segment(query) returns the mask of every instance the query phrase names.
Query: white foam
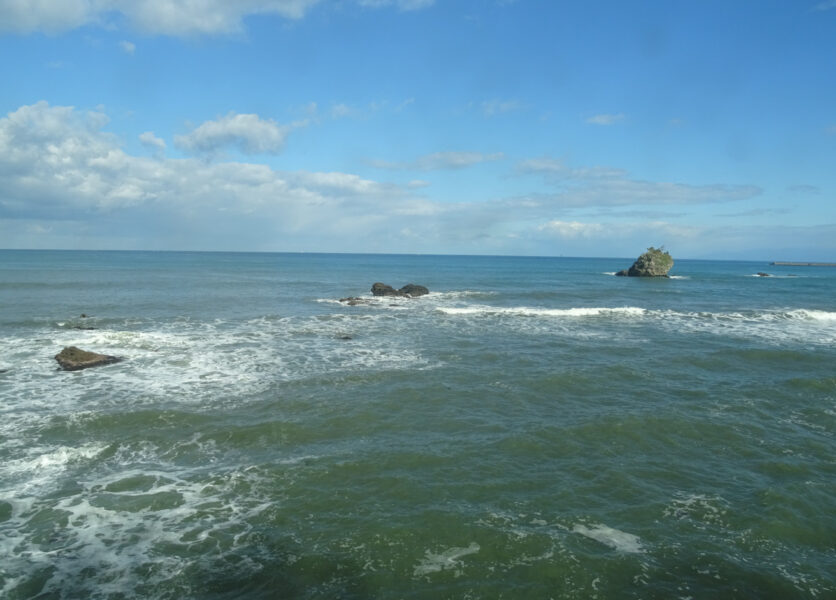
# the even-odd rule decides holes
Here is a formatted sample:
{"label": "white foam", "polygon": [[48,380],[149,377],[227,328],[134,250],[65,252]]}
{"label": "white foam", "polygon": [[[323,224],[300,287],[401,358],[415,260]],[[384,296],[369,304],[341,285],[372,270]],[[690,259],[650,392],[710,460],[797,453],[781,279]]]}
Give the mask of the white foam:
{"label": "white foam", "polygon": [[836,312],[819,310],[803,309],[798,309],[787,312],[786,314],[789,318],[807,320],[830,322],[836,322]]}
{"label": "white foam", "polygon": [[[76,597],[130,595],[138,584],[164,585],[196,560],[210,563],[248,543],[247,538],[260,513],[276,505],[276,498],[267,493],[261,479],[268,476],[255,467],[214,468],[208,473],[199,467],[190,471],[166,462],[160,448],[154,447],[149,457],[142,456],[142,463],[125,464],[119,457],[138,458],[132,450],[116,453],[107,462],[123,466],[102,476],[92,471],[80,480],[78,493],[53,499],[12,497],[22,493],[16,488],[9,498],[14,507],[11,526],[6,529],[8,547],[16,550],[4,556],[4,570],[9,573],[22,573],[21,577],[5,579],[0,595],[12,594],[21,583],[41,569],[49,569],[50,576],[43,586],[42,593]],[[34,541],[28,523],[39,516],[45,508],[64,515],[64,525],[56,530],[49,541]],[[46,454],[42,462],[51,468],[73,462],[76,455],[87,456],[94,453],[94,448],[84,448],[75,453],[59,448]],[[243,573],[258,571],[261,565],[243,559],[235,567]],[[90,578],[79,578],[78,574],[85,566],[96,566],[94,573]],[[182,548],[183,552],[159,552],[160,547]],[[140,577],[136,565],[153,566]],[[159,464],[157,468],[148,471],[145,459]],[[234,491],[238,486],[248,490],[243,495]],[[192,547],[200,549],[196,559]]]}
{"label": "white foam", "polygon": [[628,553],[641,553],[644,551],[639,537],[635,535],[601,524],[597,524],[589,527],[581,524],[575,524],[572,531],[599,542],[618,551]]}
{"label": "white foam", "polygon": [[11,498],[23,499],[39,494],[54,484],[66,470],[76,463],[94,458],[108,447],[104,444],[89,443],[78,447],[59,447],[48,450],[41,448],[26,449],[27,456],[20,458],[3,461],[0,467],[0,490]]}
{"label": "white foam", "polygon": [[480,548],[479,543],[473,542],[466,547],[452,547],[442,552],[436,554],[429,551],[425,551],[425,557],[415,568],[413,572],[414,576],[421,576],[461,566],[461,558],[465,556],[471,555],[479,552]]}
{"label": "white foam", "polygon": [[[11,438],[19,418],[29,423],[40,415],[72,414],[124,403],[127,397],[134,406],[163,402],[207,406],[247,402],[276,383],[343,371],[421,369],[430,365],[406,336],[388,335],[411,325],[388,311],[353,311],[344,313],[287,318],[270,316],[242,321],[195,322],[184,320],[159,324],[154,330],[58,330],[49,328],[24,337],[0,339],[0,352],[14,368],[3,376],[0,399],[0,434]],[[52,358],[61,347],[72,345],[126,359],[118,364],[76,372],[61,372]],[[350,340],[360,336],[377,338],[373,345]]]}
{"label": "white foam", "polygon": [[728,503],[720,497],[697,494],[679,493],[664,510],[663,516],[679,520],[691,520],[695,522],[714,525],[723,524],[727,511]]}
{"label": "white foam", "polygon": [[673,329],[679,332],[703,332],[724,337],[733,337],[755,339],[774,345],[780,345],[786,343],[798,343],[831,344],[836,343],[836,312],[810,309],[760,310],[724,312],[687,312],[668,310],[648,311],[649,322],[657,322],[663,327]]}
{"label": "white foam", "polygon": [[545,317],[571,317],[622,316],[637,317],[646,314],[646,309],[635,307],[580,307],[564,309],[555,309],[528,307],[499,307],[483,305],[479,306],[475,305],[466,307],[438,307],[437,310],[447,315],[503,315]]}

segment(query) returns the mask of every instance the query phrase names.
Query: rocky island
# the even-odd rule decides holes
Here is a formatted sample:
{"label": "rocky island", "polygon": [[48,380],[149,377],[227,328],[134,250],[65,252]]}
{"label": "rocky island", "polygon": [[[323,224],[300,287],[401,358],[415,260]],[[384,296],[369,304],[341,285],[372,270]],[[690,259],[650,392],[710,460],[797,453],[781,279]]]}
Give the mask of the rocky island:
{"label": "rocky island", "polygon": [[615,274],[619,276],[646,277],[668,277],[668,272],[673,267],[674,262],[670,254],[661,248],[657,249],[651,246],[646,252],[639,256],[630,268],[619,271]]}

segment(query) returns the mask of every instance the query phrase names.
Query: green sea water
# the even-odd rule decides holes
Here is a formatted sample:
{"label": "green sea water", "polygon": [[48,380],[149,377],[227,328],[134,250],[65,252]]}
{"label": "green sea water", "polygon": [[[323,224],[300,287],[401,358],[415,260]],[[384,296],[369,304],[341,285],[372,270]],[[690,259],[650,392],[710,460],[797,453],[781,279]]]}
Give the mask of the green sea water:
{"label": "green sea water", "polygon": [[[835,598],[836,578],[836,268],[781,267],[760,263],[678,260],[668,280],[613,277],[630,259],[597,259],[294,254],[0,251],[0,597],[7,599],[533,598]],[[77,372],[59,371],[53,356],[68,344],[124,358],[120,363]],[[374,281],[425,284],[432,293],[419,299],[372,299],[369,290]],[[363,295],[369,302],[351,307],[338,300]]]}

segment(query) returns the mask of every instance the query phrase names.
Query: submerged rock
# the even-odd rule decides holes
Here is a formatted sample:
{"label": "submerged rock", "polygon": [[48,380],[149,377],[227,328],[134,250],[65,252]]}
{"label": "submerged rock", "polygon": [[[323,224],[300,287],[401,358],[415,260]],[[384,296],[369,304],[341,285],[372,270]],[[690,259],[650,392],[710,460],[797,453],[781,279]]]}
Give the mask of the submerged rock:
{"label": "submerged rock", "polygon": [[759,272],[758,271],[757,276],[762,277],[769,277],[772,276],[768,273],[763,272]]}
{"label": "submerged rock", "polygon": [[111,364],[121,361],[119,357],[104,355],[80,349],[74,346],[66,347],[58,354],[54,357],[63,370],[70,371],[83,369],[102,365]]}
{"label": "submerged rock", "polygon": [[352,306],[362,305],[369,304],[370,300],[366,298],[358,297],[347,297],[345,298],[340,298],[339,302]]}
{"label": "submerged rock", "polygon": [[386,296],[405,297],[412,298],[428,294],[429,290],[423,286],[410,283],[397,290],[390,286],[381,282],[377,282],[372,285],[371,291],[374,296]]}
{"label": "submerged rock", "polygon": [[632,266],[628,269],[617,272],[616,276],[649,277],[668,277],[668,273],[674,263],[673,259],[669,253],[661,249],[650,247],[646,252],[639,256]]}

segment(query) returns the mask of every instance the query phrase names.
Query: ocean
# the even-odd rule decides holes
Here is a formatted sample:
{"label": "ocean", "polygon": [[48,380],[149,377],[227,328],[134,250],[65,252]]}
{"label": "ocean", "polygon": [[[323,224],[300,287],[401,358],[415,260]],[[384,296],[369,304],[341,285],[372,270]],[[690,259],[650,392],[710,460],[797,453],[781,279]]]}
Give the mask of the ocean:
{"label": "ocean", "polygon": [[[669,280],[615,277],[632,259],[319,254],[55,251],[0,251],[0,597],[7,599],[549,599],[836,598],[836,267],[777,267],[755,262],[677,260]],[[74,372],[59,371],[54,355],[68,345],[124,358],[120,363]],[[419,299],[371,298],[370,287],[375,282],[427,285],[431,293]],[[369,302],[350,307],[339,299],[362,295]]]}

